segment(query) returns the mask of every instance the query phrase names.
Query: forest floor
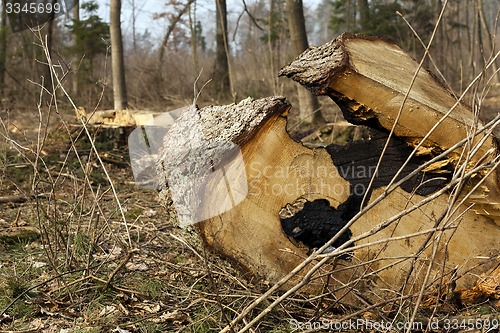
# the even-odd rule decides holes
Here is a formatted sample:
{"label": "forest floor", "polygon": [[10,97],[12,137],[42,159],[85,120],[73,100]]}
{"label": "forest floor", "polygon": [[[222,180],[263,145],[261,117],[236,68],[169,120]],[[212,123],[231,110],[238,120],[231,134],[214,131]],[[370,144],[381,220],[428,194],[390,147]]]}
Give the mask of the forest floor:
{"label": "forest floor", "polygon": [[[0,332],[208,332],[225,325],[225,308],[236,311],[250,300],[254,300],[266,286],[247,279],[227,263],[207,253],[196,239],[172,224],[166,209],[162,207],[155,191],[142,189],[135,184],[126,147],[115,141],[97,140],[95,144],[103,164],[101,165],[88,139],[78,126],[72,126],[70,121],[37,130],[38,118],[4,116],[5,141],[0,150],[0,195],[8,201],[0,204]],[[103,169],[109,174],[115,188],[116,197]],[[264,331],[275,329],[280,326],[274,323]]]}
{"label": "forest floor", "polygon": [[[0,147],[0,197],[8,199],[0,205],[0,332],[215,332],[221,329],[244,308],[270,287],[267,281],[248,276],[227,262],[206,250],[194,235],[175,226],[155,191],[142,189],[135,184],[126,146],[114,140],[105,140],[99,131],[90,130],[98,139],[95,144],[100,160],[85,134],[70,114],[62,121],[58,116],[47,126],[38,127],[38,115],[28,116],[2,113],[2,143]],[[293,332],[293,321],[307,321],[328,304],[298,294],[281,304],[254,328],[254,332]],[[498,313],[498,309],[487,302],[456,312],[443,308],[448,314],[473,315]],[[325,314],[321,319],[340,318],[348,309],[339,307]],[[275,299],[276,295],[254,310],[256,314]],[[360,318],[377,318],[379,314],[366,311]],[[326,130],[319,135],[334,137]],[[113,189],[104,169],[112,180]]]}

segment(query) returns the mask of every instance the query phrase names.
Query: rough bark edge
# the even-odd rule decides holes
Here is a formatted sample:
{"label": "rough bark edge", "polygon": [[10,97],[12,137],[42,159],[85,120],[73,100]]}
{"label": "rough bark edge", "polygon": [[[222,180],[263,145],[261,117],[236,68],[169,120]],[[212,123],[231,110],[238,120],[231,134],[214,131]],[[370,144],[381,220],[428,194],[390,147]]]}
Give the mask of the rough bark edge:
{"label": "rough bark edge", "polygon": [[[328,83],[335,79],[338,74],[343,72],[347,68],[353,67],[350,62],[349,55],[344,45],[349,39],[362,39],[370,41],[378,41],[390,44],[387,41],[380,37],[344,32],[333,40],[320,46],[311,46],[287,65],[280,69],[278,76],[285,76],[299,83],[309,90],[317,95],[321,95],[326,94]],[[324,75],[325,71],[330,74]]]}
{"label": "rough bark edge", "polygon": [[[157,190],[163,190],[168,188],[169,179],[176,181],[176,190],[182,200],[186,200],[185,207],[192,206],[193,201],[199,201],[196,185],[203,184],[204,179],[209,175],[212,170],[231,158],[238,147],[243,145],[252,139],[256,133],[271,116],[284,113],[291,107],[284,97],[277,96],[256,100],[248,98],[236,104],[221,106],[210,106],[200,109],[195,104],[188,108],[183,113],[167,132],[160,147],[156,165],[158,178],[157,183]],[[179,209],[183,205],[175,205]]]}
{"label": "rough bark edge", "polygon": [[251,140],[255,134],[272,115],[286,112],[291,106],[284,96],[274,96],[256,100],[249,98],[243,100],[236,104],[220,106],[208,106],[201,109],[196,105],[192,105],[185,111],[181,115],[168,131],[164,138],[159,154],[158,162],[168,159],[170,165],[179,165],[185,163],[186,144],[194,145],[199,149],[213,149],[216,145],[230,142],[240,146]]}
{"label": "rough bark edge", "polygon": [[[341,78],[339,77],[349,69],[355,69],[355,67],[350,61],[350,55],[345,45],[350,39],[357,39],[380,42],[397,49],[413,60],[416,61],[398,46],[380,37],[344,32],[333,40],[318,47],[312,46],[279,71],[278,76],[285,76],[299,83],[307,89],[317,95],[328,95],[343,109],[349,109],[349,112],[343,112],[347,121],[354,124],[363,124],[378,129],[384,129],[378,124],[376,118],[366,123],[366,117],[361,113],[370,111],[368,110],[359,112],[349,104],[358,103],[350,99],[346,96],[334,90],[329,87],[330,83]],[[435,74],[425,68],[421,68],[420,71],[431,77],[438,87],[442,89],[451,96],[453,96],[452,92],[437,78]],[[492,143],[497,155],[500,154],[500,141],[492,134]],[[495,170],[495,177],[496,187],[500,189],[500,170]],[[470,111],[471,107],[465,101],[461,101],[461,105]]]}
{"label": "rough bark edge", "polygon": [[[333,40],[320,46],[311,46],[287,65],[280,69],[278,76],[285,76],[299,83],[312,92],[317,95],[322,95],[327,94],[327,90],[329,83],[338,78],[338,73],[343,73],[346,68],[354,68],[350,61],[350,56],[348,51],[346,50],[345,45],[350,39],[357,39],[380,42],[398,49],[407,56],[415,61],[416,60],[402,50],[399,46],[390,42],[382,37],[344,32]],[[442,88],[452,96],[452,93],[434,73],[424,68],[419,70],[431,76],[438,86]],[[330,74],[324,75],[325,71]],[[470,110],[470,106],[463,104],[467,106]]]}
{"label": "rough bark edge", "polygon": [[[196,105],[190,106],[171,127],[163,139],[163,143],[160,148],[158,162],[168,160],[170,165],[185,163],[186,145],[201,149],[212,149],[217,145],[231,142],[240,146],[251,140],[262,125],[274,114],[286,112],[291,106],[283,96],[274,96],[255,100],[251,98],[244,99],[237,104],[218,106],[208,106],[201,109]],[[160,171],[163,171],[159,163]]]}

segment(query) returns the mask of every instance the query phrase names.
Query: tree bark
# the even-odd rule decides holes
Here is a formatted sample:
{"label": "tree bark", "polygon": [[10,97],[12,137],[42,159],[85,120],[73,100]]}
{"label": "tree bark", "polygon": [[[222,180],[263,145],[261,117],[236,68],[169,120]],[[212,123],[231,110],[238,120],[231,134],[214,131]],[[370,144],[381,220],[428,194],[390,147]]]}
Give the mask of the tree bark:
{"label": "tree bark", "polygon": [[[80,60],[81,55],[74,55],[71,68],[73,73],[72,78],[72,92],[74,96],[77,96],[79,91],[79,65],[81,58]],[[73,21],[80,21],[80,7],[79,2],[75,2],[72,11],[72,15]],[[75,33],[73,36],[73,46],[76,46],[77,40],[76,42],[77,37]]]}
{"label": "tree bark", "polygon": [[[308,48],[308,43],[304,17],[302,0],[287,0],[286,3],[289,30],[291,39],[292,49],[294,56],[298,55]],[[320,106],[316,97],[309,92],[299,87],[297,88],[300,114],[299,112],[300,120],[305,123],[319,122],[323,120],[320,110]]]}
{"label": "tree bark", "polygon": [[[331,292],[349,302],[356,302],[356,297],[349,298],[354,284],[355,293],[365,300],[376,302],[395,294],[409,295],[419,291],[422,286],[439,285],[443,275],[461,276],[456,282],[458,287],[472,288],[479,277],[498,265],[500,226],[498,185],[492,163],[499,152],[490,135],[477,148],[477,153],[464,158],[471,146],[462,153],[454,144],[463,141],[475,144],[478,138],[469,137],[471,128],[483,129],[483,124],[474,119],[466,105],[459,103],[424,69],[419,72],[397,123],[395,119],[418,64],[396,46],[375,38],[346,34],[329,43],[308,50],[279,73],[299,82],[317,94],[326,94],[339,104],[349,121],[371,127],[370,139],[341,146],[332,144],[324,148],[310,149],[292,140],[286,131],[286,116],[291,106],[283,97],[243,101],[235,105],[199,109],[195,106],[181,116],[164,138],[157,164],[161,194],[176,209],[181,225],[194,224],[207,245],[240,264],[254,274],[275,284],[301,264],[286,288],[309,276],[305,290]],[[455,173],[463,166],[467,172],[479,165],[485,167],[461,178],[462,184],[455,184]],[[332,258],[311,275],[307,272],[325,256]],[[450,153],[436,162],[432,159],[448,148]],[[303,260],[318,247],[322,252],[316,257]],[[450,110],[455,110],[439,125],[438,120]],[[430,271],[431,280],[424,281],[422,271]],[[422,142],[415,156],[414,148]],[[394,127],[392,138],[387,134]],[[401,182],[396,188],[393,179]],[[436,124],[437,130],[428,132]]]}
{"label": "tree bark", "polygon": [[370,11],[368,0],[358,0],[359,16],[359,21],[360,27],[363,32],[367,30],[368,28],[369,17]]}
{"label": "tree bark", "polygon": [[227,11],[226,0],[215,0],[216,4],[216,58],[214,66],[213,83],[217,97],[221,99],[227,99],[231,94],[231,85],[229,71],[229,47],[227,41]]}
{"label": "tree bark", "polygon": [[7,57],[7,17],[5,7],[6,0],[2,0],[0,19],[1,19],[0,26],[0,94],[4,94],[5,80],[6,61]]}
{"label": "tree bark", "polygon": [[199,72],[198,46],[196,23],[197,18],[196,15],[196,3],[194,0],[193,5],[189,4],[188,9],[189,19],[189,23],[191,36],[190,40],[191,46],[191,50],[193,62],[195,73]]}
{"label": "tree bark", "polygon": [[134,54],[138,53],[137,52],[137,45],[136,26],[136,19],[137,17],[135,0],[133,0],[131,1],[132,9],[132,42]]}
{"label": "tree bark", "polygon": [[[43,41],[44,44],[46,41],[46,46],[47,52],[43,55],[46,57],[52,57],[52,51],[54,23],[54,15],[53,11],[48,19],[48,21],[46,24],[47,28],[46,33],[46,40]],[[53,91],[52,82],[52,70],[49,65],[46,65],[44,71],[44,79],[43,84],[44,88],[49,91]],[[54,5],[58,0],[49,0],[53,7]],[[44,61],[43,63],[48,63],[48,61]]]}
{"label": "tree bark", "polygon": [[113,90],[114,100],[114,109],[118,111],[123,110],[127,108],[127,98],[124,61],[123,42],[121,30],[121,23],[120,19],[121,15],[121,0],[111,0],[110,5],[110,30],[112,61]]}

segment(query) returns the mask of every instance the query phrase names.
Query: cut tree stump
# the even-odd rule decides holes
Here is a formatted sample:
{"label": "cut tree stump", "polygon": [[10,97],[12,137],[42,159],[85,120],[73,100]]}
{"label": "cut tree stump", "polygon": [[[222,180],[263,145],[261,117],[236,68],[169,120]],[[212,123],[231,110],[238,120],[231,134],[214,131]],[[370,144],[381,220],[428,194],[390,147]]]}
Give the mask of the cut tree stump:
{"label": "cut tree stump", "polygon": [[[370,140],[352,142],[346,145],[311,149],[291,139],[286,130],[286,115],[291,106],[283,97],[271,97],[259,100],[247,99],[235,105],[206,107],[200,110],[194,105],[177,120],[165,136],[158,158],[159,189],[177,211],[181,225],[194,224],[207,245],[224,256],[238,263],[252,274],[275,283],[295,268],[314,250],[325,245],[333,236],[338,238],[320,256],[335,256],[311,276],[305,289],[312,293],[330,291],[339,297],[348,294],[351,301],[368,300],[372,302],[419,291],[428,270],[427,289],[443,281],[442,276],[459,277],[453,284],[461,288],[472,288],[481,274],[489,272],[500,262],[500,231],[497,170],[492,170],[492,162],[499,155],[493,139],[487,136],[476,154],[465,160],[459,146],[443,158],[417,172],[389,194],[387,188],[393,178],[400,180],[439,154],[466,138],[471,128],[483,128],[464,104],[456,104],[454,98],[425,70],[421,69],[390,140],[388,134],[394,123],[417,64],[400,49],[379,39],[353,35],[344,35],[320,48],[311,48],[280,72],[299,82],[317,94],[326,94],[340,105],[348,122],[370,126]],[[468,172],[481,163],[485,168],[472,173],[462,186],[461,198],[482,179],[486,180],[464,204],[449,210],[454,173],[464,164]],[[412,151],[450,107],[453,112],[431,133],[413,157]],[[290,286],[302,279],[316,262],[316,258],[284,286]],[[357,216],[361,209],[374,202],[380,195],[381,200],[361,216]],[[421,206],[405,214],[400,213],[423,202]],[[384,149],[385,153],[378,169],[377,164]],[[480,136],[469,141],[478,143]],[[346,226],[355,215],[357,220]]]}
{"label": "cut tree stump", "polygon": [[160,115],[162,113],[153,111],[141,110],[134,110],[132,111],[127,109],[123,110],[105,110],[95,111],[91,113],[87,113],[83,108],[76,108],[76,115],[77,119],[82,119],[91,125],[111,128],[149,125],[153,122],[155,117]]}
{"label": "cut tree stump", "polygon": [[159,127],[164,127],[169,125],[174,122],[173,114],[175,117],[180,109],[165,113],[146,110],[101,110],[87,113],[84,108],[78,107],[75,111],[76,118],[78,121],[78,129],[81,129],[81,122],[85,123],[96,131],[92,133],[97,142],[105,142],[112,145],[116,148],[125,147],[132,132],[139,127],[146,131]]}
{"label": "cut tree stump", "polygon": [[[422,68],[418,70],[418,64],[400,48],[379,38],[345,33],[332,41],[319,47],[311,47],[286,67],[282,68],[279,74],[293,79],[317,95],[328,95],[341,109],[346,119],[352,123],[365,125],[389,131],[394,128],[394,134],[405,141],[411,147],[418,147],[417,155],[431,157],[452,147],[475,130],[481,130],[483,125],[464,103],[459,103],[453,95],[437,81],[431,73]],[[440,168],[449,164],[456,166],[465,162],[470,168],[479,161],[491,160],[497,156],[497,143],[492,135],[488,135],[484,143],[477,145],[484,135],[476,135],[466,148],[458,148],[445,159],[435,164],[434,168]],[[473,203],[477,212],[487,215],[498,221],[500,217],[500,170],[495,170],[479,190],[475,192]],[[477,147],[477,151],[471,153],[471,147]]]}

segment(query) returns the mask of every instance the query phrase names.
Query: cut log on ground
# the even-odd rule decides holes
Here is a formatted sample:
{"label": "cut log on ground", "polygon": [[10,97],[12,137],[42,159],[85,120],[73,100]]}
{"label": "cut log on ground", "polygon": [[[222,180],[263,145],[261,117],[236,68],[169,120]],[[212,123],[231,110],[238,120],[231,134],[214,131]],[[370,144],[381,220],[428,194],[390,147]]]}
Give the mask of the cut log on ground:
{"label": "cut log on ground", "polygon": [[[174,122],[174,117],[179,113],[181,109],[174,110],[166,113],[144,110],[103,110],[87,113],[84,108],[78,107],[75,111],[77,122],[75,131],[82,131],[82,123],[93,129],[92,134],[97,142],[105,142],[112,145],[116,148],[121,148],[127,146],[128,141],[129,151],[131,153],[132,165],[137,184],[145,181],[149,182],[149,179],[138,179],[135,171],[139,168],[134,168],[134,163],[139,161],[140,158],[136,156],[137,147],[131,147],[130,142],[132,132],[138,128],[145,132],[152,132],[161,127],[160,131],[165,132],[164,128],[167,127]],[[150,157],[150,152],[144,151],[139,152],[146,158]]]}
{"label": "cut log on ground", "polygon": [[[497,157],[497,144],[491,134],[469,135],[484,130],[483,125],[465,104],[461,102],[439,83],[432,74],[419,66],[413,59],[397,46],[386,42],[378,38],[345,33],[331,42],[318,47],[311,47],[291,63],[280,71],[279,75],[291,78],[318,95],[328,95],[341,109],[346,119],[355,124],[361,124],[389,131],[394,130],[394,134],[404,140],[409,146],[417,148],[416,155],[432,157],[452,147],[462,140],[470,138],[468,142],[430,167],[436,170],[451,163],[454,167],[465,164],[468,170],[479,161],[491,160]],[[500,170],[496,170],[474,194],[475,210],[498,220],[500,216]],[[489,133],[494,130],[496,126],[490,126]]]}
{"label": "cut log on ground", "polygon": [[[417,93],[409,95],[409,109],[404,109],[391,138],[387,135],[393,125],[417,64],[397,47],[377,39],[345,35],[322,47],[308,50],[280,73],[292,77],[318,94],[328,94],[340,105],[349,121],[371,126],[371,139],[338,146],[310,149],[292,140],[286,131],[286,116],[291,105],[282,97],[272,97],[259,100],[246,99],[238,104],[200,109],[193,106],[181,116],[165,136],[158,160],[159,186],[163,196],[172,201],[182,225],[194,224],[207,245],[224,256],[238,263],[252,274],[276,283],[309,257],[308,262],[285,286],[291,286],[306,277],[308,292],[330,292],[344,302],[371,303],[414,293],[445,281],[460,288],[472,288],[481,274],[499,271],[493,269],[500,261],[500,224],[498,216],[498,186],[494,166],[498,153],[490,136],[486,136],[476,154],[465,160],[456,144],[468,136],[471,126],[482,128],[463,103],[455,105],[455,100],[429,73],[422,70],[417,77]],[[454,113],[425,140],[427,133],[451,107]],[[320,259],[331,258],[311,275],[307,274]],[[464,199],[474,184],[478,187],[473,198]],[[479,197],[481,209],[468,207]],[[435,157],[450,148],[450,153],[433,161]],[[462,176],[456,176],[461,165],[465,165]],[[419,142],[424,144],[413,153]],[[364,52],[375,56],[368,59]],[[478,137],[468,141],[479,142]]]}
{"label": "cut log on ground", "polygon": [[87,113],[84,109],[80,107],[75,110],[77,119],[86,122],[91,125],[106,127],[118,127],[141,126],[149,126],[153,125],[155,117],[159,116],[161,114],[165,115],[164,113],[145,110],[130,110],[126,109],[117,111],[113,110],[107,110],[95,111],[91,113]]}

